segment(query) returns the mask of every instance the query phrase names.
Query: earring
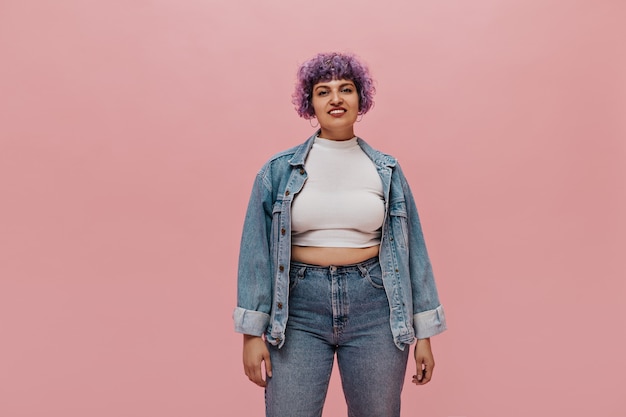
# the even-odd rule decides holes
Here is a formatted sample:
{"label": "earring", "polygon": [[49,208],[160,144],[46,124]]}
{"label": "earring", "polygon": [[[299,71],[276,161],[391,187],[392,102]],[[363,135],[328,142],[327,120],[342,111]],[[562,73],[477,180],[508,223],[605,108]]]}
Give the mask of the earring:
{"label": "earring", "polygon": [[309,122],[311,126],[311,127],[316,128],[319,126],[319,122],[316,122],[318,123],[314,125],[311,120],[315,119],[318,120],[314,117],[310,119],[309,118]]}
{"label": "earring", "polygon": [[356,122],[360,122],[363,118],[363,114],[361,113],[359,113],[357,118],[356,121]]}

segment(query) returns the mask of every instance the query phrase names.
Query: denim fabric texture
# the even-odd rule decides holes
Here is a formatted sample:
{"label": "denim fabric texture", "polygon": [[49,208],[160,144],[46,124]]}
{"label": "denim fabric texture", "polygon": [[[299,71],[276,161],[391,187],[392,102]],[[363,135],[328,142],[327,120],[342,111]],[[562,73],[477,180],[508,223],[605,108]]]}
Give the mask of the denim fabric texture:
{"label": "denim fabric texture", "polygon": [[[289,285],[291,238],[291,203],[306,181],[308,175],[303,164],[319,131],[302,144],[275,155],[259,171],[254,182],[245,218],[239,256],[237,303],[233,316],[236,332],[259,336],[264,335],[270,344],[282,347],[286,337],[285,331],[289,314]],[[383,285],[389,304],[389,322],[395,345],[401,350],[418,339],[428,338],[446,330],[445,314],[439,300],[415,202],[405,176],[395,158],[374,149],[359,137],[357,143],[373,162],[382,181],[385,211],[379,254]]]}
{"label": "denim fabric texture", "polygon": [[290,311],[285,334],[287,341],[281,349],[269,344],[273,372],[273,376],[268,379],[265,393],[266,407],[266,417],[321,417],[334,359],[336,354],[349,417],[399,417],[401,393],[410,349],[400,350],[394,344],[388,319],[390,310],[383,284],[381,267],[376,257],[364,262],[350,266],[324,267],[295,263],[290,265]]}

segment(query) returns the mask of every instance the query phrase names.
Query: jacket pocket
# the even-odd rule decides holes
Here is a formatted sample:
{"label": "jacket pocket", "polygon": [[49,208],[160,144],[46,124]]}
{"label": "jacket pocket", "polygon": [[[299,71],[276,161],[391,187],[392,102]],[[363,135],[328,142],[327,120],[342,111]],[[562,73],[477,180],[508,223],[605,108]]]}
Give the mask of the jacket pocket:
{"label": "jacket pocket", "polygon": [[278,259],[279,255],[278,250],[279,246],[279,241],[281,237],[282,204],[279,200],[273,205],[272,218],[272,228],[271,233],[270,244],[272,247],[271,252],[274,265],[278,265]]}
{"label": "jacket pocket", "polygon": [[400,248],[408,248],[409,243],[408,222],[406,203],[402,201],[391,204],[389,209],[391,226],[393,234],[393,237]]}

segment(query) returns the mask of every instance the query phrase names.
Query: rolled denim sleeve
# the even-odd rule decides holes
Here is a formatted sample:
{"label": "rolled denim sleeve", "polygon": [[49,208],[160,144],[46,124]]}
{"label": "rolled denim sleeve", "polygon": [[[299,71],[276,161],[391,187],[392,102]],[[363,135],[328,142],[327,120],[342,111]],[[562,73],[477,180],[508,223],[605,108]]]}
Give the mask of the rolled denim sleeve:
{"label": "rolled denim sleeve", "polygon": [[262,312],[252,310],[248,310],[240,307],[236,307],[233,313],[233,318],[236,332],[246,334],[257,336],[261,336],[263,334],[269,323],[270,315]]}
{"label": "rolled denim sleeve", "polygon": [[270,255],[271,206],[271,194],[268,182],[264,181],[263,170],[256,177],[250,197],[245,218],[240,247],[238,269],[237,294],[237,305],[233,314],[235,332],[259,336],[263,334],[269,324],[273,285]]}
{"label": "rolled denim sleeve", "polygon": [[411,282],[413,309],[413,325],[416,337],[422,339],[436,335],[446,330],[447,326],[443,309],[440,302],[431,264],[427,250],[415,201],[408,183],[399,165],[396,168],[401,181],[407,209],[407,219],[409,231],[409,266]]}
{"label": "rolled denim sleeve", "polygon": [[440,304],[438,307],[432,310],[425,311],[413,315],[413,322],[415,333],[417,339],[424,339],[438,334],[446,330],[447,328],[443,307]]}

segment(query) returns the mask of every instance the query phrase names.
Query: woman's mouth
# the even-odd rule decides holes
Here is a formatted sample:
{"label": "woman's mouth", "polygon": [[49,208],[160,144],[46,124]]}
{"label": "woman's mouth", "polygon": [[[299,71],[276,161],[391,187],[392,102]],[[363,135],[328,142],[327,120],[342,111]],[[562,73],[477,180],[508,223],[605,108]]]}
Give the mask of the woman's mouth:
{"label": "woman's mouth", "polygon": [[327,113],[334,117],[339,117],[343,115],[348,110],[341,108],[337,108],[339,109],[333,109]]}

